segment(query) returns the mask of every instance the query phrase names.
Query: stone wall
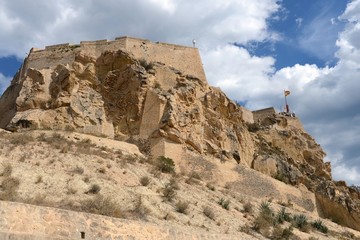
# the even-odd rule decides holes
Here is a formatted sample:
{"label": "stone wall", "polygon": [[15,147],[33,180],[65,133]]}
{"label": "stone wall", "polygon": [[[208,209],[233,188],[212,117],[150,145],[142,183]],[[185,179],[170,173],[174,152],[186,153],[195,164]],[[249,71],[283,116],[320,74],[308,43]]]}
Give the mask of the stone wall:
{"label": "stone wall", "polygon": [[90,240],[97,239],[101,239],[105,240],[110,239],[177,239],[181,240],[194,239],[235,239],[239,237],[241,239],[253,239],[249,236],[240,232],[237,236],[226,234],[219,234],[209,233],[203,230],[195,229],[188,227],[159,225],[151,224],[146,222],[132,221],[124,219],[113,218],[80,212],[76,212],[46,207],[42,207],[12,202],[4,202],[0,201],[0,239],[25,240],[43,240],[52,239],[56,240],[75,239],[86,239]]}
{"label": "stone wall", "polygon": [[257,110],[252,112],[253,114],[253,118],[254,122],[256,122],[264,120],[265,118],[269,116],[274,116],[272,115],[276,114],[276,110],[272,107],[268,107],[270,108],[260,109],[262,110]]}
{"label": "stone wall", "polygon": [[159,42],[155,43],[148,40],[128,37],[120,37],[112,41],[105,40],[91,41],[83,41],[79,44],[75,45],[70,45],[69,43],[47,46],[42,50],[32,48],[29,54],[29,67],[40,69],[55,67],[59,64],[70,64],[74,61],[75,53],[82,51],[86,52],[86,54],[96,58],[106,51],[115,51],[121,49],[126,51],[132,53],[135,58],[139,60],[144,59],[149,62],[159,62],[178,70],[186,74],[195,76],[205,82],[207,82],[199,52],[197,48],[182,46],[173,44],[161,43]]}

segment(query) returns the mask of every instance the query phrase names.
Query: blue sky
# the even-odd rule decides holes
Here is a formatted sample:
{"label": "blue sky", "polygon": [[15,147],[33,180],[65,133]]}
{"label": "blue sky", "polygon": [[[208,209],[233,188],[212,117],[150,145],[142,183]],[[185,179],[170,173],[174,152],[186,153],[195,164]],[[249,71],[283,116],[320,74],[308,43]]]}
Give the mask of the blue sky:
{"label": "blue sky", "polygon": [[22,59],[17,58],[16,56],[12,55],[13,56],[9,56],[0,58],[0,73],[1,73],[6,76],[10,77],[14,76],[17,71],[19,68],[22,62]]}
{"label": "blue sky", "polygon": [[[272,17],[268,18],[268,24],[270,29],[277,32],[282,40],[276,41],[250,42],[248,46],[240,45],[246,47],[252,54],[260,56],[273,56],[276,60],[275,65],[276,69],[279,69],[297,64],[315,64],[321,67],[328,65],[332,66],[339,60],[334,56],[337,49],[335,44],[338,37],[338,33],[344,28],[344,22],[337,19],[346,8],[347,1],[343,0],[284,0],[281,4],[281,9]],[[335,24],[330,24],[331,18]]]}
{"label": "blue sky", "polygon": [[123,0],[96,1],[90,0],[55,0],[50,2],[46,0],[0,0],[0,92],[4,91],[30,48],[43,48],[47,45],[69,42],[78,43],[83,40],[113,39],[125,35],[191,46],[194,38],[200,51],[209,84],[219,87],[232,99],[242,102],[251,110],[273,106],[280,111],[283,106],[283,90],[288,88],[291,92],[289,99],[290,107],[301,119],[307,131],[318,141],[328,154],[326,160],[332,163],[334,179],[345,179],[350,184],[360,184],[360,113],[357,109],[360,102],[360,80],[360,0],[229,0],[225,1],[211,0],[135,0],[131,1]]}

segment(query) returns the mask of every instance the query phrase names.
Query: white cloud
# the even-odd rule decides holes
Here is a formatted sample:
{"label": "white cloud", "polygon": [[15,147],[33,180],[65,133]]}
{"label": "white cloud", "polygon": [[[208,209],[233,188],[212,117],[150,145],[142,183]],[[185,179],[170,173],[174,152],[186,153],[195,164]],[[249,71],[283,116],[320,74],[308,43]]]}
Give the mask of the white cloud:
{"label": "white cloud", "polygon": [[174,2],[176,1],[170,0],[147,0],[151,3],[152,3],[170,13],[174,13],[174,12],[176,9],[176,5],[178,5]]}
{"label": "white cloud", "polygon": [[295,21],[298,27],[301,27],[302,26],[303,18],[298,18],[296,19],[295,20]]}
{"label": "white cloud", "polygon": [[340,18],[341,19],[345,19],[351,22],[358,22],[360,18],[360,1],[356,0],[354,0],[349,3],[348,4],[346,9]]}
{"label": "white cloud", "polygon": [[268,75],[274,72],[273,66],[274,62],[274,59],[270,57],[262,57],[251,56],[244,48],[240,48],[232,45],[224,45],[203,54],[203,59],[205,71],[211,85],[217,86],[224,90],[230,98],[235,99],[240,97],[243,99],[252,99],[260,96],[263,92],[263,84],[269,85],[270,88],[272,86],[268,81]]}
{"label": "white cloud", "polygon": [[360,173],[358,168],[356,167],[352,167],[350,168],[344,164],[340,164],[333,167],[333,178],[340,180],[344,180],[348,183],[352,183],[348,185],[355,185],[360,186]]}
{"label": "white cloud", "polygon": [[0,26],[8,31],[0,31],[0,55],[13,54],[22,57],[32,47],[42,47],[46,45],[64,42],[78,42],[85,39],[89,40],[96,39],[112,38],[124,35],[146,38],[156,41],[165,41],[182,44],[191,44],[191,40],[195,37],[204,49],[215,48],[219,44],[236,41],[243,43],[253,40],[261,41],[274,35],[268,31],[266,21],[279,7],[275,0],[246,0],[242,1],[232,0],[225,1],[209,0],[192,1],[188,0],[135,0],[131,1],[121,0],[98,1],[88,0],[73,1],[63,0],[53,1],[39,0],[32,2],[18,0],[8,1],[1,0],[0,5]]}

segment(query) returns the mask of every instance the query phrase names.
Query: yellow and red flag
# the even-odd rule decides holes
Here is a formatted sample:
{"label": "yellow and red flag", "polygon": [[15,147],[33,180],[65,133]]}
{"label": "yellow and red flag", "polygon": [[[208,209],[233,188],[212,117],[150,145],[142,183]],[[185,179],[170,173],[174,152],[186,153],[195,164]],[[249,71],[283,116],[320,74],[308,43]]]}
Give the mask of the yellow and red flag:
{"label": "yellow and red flag", "polygon": [[284,95],[286,96],[290,95],[290,91],[288,90],[284,90]]}

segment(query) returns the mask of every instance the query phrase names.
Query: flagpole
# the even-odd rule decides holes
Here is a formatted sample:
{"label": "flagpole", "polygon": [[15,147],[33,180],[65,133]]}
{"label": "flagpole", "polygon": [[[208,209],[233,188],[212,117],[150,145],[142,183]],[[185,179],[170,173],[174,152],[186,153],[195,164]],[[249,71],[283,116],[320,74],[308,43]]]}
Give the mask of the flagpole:
{"label": "flagpole", "polygon": [[287,102],[287,98],[286,91],[284,90],[285,104],[285,112],[288,113],[289,113],[289,108]]}

